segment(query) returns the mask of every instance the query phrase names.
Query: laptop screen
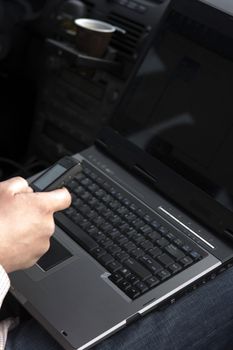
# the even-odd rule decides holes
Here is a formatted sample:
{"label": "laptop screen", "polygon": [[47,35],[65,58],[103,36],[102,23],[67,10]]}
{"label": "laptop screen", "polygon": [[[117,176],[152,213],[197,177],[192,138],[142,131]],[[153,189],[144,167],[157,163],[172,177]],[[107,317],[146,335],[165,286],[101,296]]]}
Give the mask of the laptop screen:
{"label": "laptop screen", "polygon": [[185,38],[177,33],[170,31],[164,37],[159,47],[151,47],[146,57],[136,75],[129,92],[122,103],[114,121],[114,127],[138,146],[151,155],[157,158],[206,192],[213,198],[224,206],[233,211],[233,170],[232,161],[233,139],[233,103],[232,94],[233,62]]}

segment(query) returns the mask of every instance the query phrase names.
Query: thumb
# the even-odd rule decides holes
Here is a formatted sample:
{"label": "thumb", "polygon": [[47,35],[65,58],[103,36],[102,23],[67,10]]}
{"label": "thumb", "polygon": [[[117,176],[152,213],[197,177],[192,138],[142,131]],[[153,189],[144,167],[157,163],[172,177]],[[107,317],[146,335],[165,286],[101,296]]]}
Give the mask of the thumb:
{"label": "thumb", "polygon": [[66,188],[61,188],[63,189],[59,189],[48,192],[39,192],[35,193],[37,196],[39,202],[40,200],[40,205],[44,206],[45,210],[53,213],[57,211],[59,211],[65,209],[70,206],[71,202],[71,196],[69,192]]}

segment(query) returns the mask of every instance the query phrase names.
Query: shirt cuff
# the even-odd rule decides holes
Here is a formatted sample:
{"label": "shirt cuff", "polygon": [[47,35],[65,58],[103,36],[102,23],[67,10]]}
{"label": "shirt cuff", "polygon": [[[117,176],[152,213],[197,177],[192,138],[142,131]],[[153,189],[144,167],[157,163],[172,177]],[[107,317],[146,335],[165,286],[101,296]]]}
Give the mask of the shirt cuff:
{"label": "shirt cuff", "polygon": [[3,301],[10,287],[10,281],[8,276],[4,268],[0,265],[0,308],[1,308]]}

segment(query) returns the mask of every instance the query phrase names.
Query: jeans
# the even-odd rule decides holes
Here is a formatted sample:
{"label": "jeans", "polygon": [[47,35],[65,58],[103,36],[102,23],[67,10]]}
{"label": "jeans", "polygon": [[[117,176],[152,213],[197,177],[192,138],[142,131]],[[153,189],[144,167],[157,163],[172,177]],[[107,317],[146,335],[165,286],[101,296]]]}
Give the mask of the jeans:
{"label": "jeans", "polygon": [[[233,350],[233,268],[218,276],[215,280],[211,281],[192,292],[182,297],[174,304],[160,311],[154,311],[97,345],[92,349],[99,350],[140,350],[144,349],[153,350]],[[25,322],[9,333],[6,350],[61,350],[61,347],[46,333],[47,332],[32,319]]]}

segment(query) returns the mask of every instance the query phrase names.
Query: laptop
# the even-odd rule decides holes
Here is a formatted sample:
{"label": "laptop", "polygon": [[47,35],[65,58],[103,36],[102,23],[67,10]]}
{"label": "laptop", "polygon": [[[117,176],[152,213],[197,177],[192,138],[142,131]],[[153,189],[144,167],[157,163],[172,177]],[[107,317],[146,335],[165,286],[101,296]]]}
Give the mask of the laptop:
{"label": "laptop", "polygon": [[67,185],[72,195],[72,207],[55,215],[57,225],[50,249],[33,268],[11,274],[11,292],[16,298],[66,350],[77,349],[82,350],[90,348],[148,313],[173,303],[183,294],[191,291],[231,267],[233,259],[233,176],[229,163],[232,156],[232,116],[229,112],[232,108],[232,98],[228,87],[231,82],[231,64],[173,32],[168,32],[159,51],[156,46],[151,47],[118,111],[112,125],[118,132],[108,128],[101,130],[94,145],[83,151],[73,155],[73,159],[81,163],[81,170]]}
{"label": "laptop", "polygon": [[231,238],[233,230],[232,214],[230,209],[216,201],[218,195],[212,196],[177,172],[160,159],[153,156],[136,145],[137,133],[131,141],[109,128],[105,128],[98,136],[94,145],[78,154],[73,155],[74,159],[81,163],[82,169],[67,185],[73,196],[72,206],[64,211],[56,214],[56,230],[51,242],[51,249],[32,268],[11,274],[11,292],[17,299],[65,349],[88,349],[150,312],[175,302],[177,298],[213,278],[232,265],[233,249]]}

